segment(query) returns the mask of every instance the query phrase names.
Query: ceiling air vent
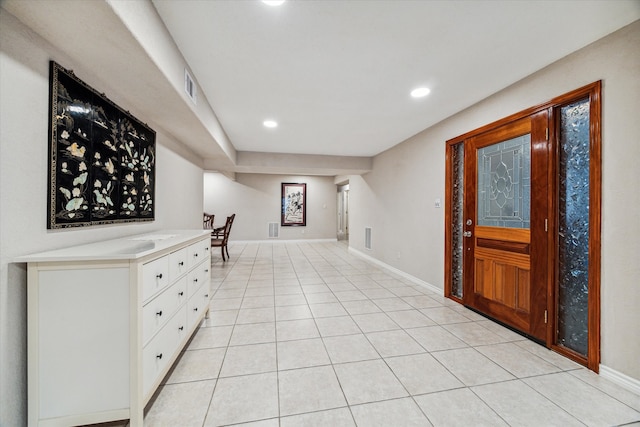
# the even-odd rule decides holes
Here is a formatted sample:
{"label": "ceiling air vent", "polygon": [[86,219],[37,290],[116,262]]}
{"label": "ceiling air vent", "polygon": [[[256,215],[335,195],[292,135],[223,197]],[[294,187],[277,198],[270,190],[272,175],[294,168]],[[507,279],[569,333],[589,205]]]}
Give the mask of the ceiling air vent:
{"label": "ceiling air vent", "polygon": [[195,105],[196,103],[196,86],[193,79],[186,68],[185,69],[184,77],[185,87],[185,91],[188,96],[192,101]]}
{"label": "ceiling air vent", "polygon": [[369,250],[371,250],[372,246],[371,245],[371,227],[365,227],[365,248]]}
{"label": "ceiling air vent", "polygon": [[276,222],[270,222],[272,223],[268,223],[268,234],[269,238],[278,238],[279,236],[279,224]]}

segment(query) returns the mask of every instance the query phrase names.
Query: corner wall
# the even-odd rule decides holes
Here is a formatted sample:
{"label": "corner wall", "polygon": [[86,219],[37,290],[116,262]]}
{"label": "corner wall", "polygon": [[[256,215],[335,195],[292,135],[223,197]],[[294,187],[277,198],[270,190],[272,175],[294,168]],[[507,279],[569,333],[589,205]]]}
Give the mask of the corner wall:
{"label": "corner wall", "polygon": [[75,62],[30,30],[0,7],[0,121],[2,125],[0,129],[0,426],[15,426],[26,425],[27,394],[26,389],[26,265],[11,263],[13,257],[46,250],[167,228],[200,228],[202,204],[202,169],[184,157],[190,153],[148,119],[142,111],[131,111],[136,116],[157,131],[156,220],[148,223],[91,227],[82,229],[46,230],[47,200],[49,78],[49,60],[53,59],[65,67],[74,69],[81,78],[127,109],[127,105],[119,101],[118,76],[109,81],[93,81],[91,75],[79,72],[82,68],[82,63]]}
{"label": "corner wall", "polygon": [[281,198],[281,183],[307,183],[306,226],[280,227],[279,240],[318,239],[336,239],[337,231],[337,188],[332,177],[255,174],[245,174],[237,173],[235,182],[220,173],[206,172],[204,180],[204,210],[216,216],[214,223],[222,225],[226,217],[236,212],[236,216],[230,236],[230,240],[268,240],[268,223],[273,222],[280,224]]}
{"label": "corner wall", "polygon": [[[353,248],[442,289],[444,277],[444,211],[434,207],[435,198],[441,198],[444,204],[445,141],[484,125],[541,103],[597,80],[603,80],[603,145],[602,268],[601,285],[602,299],[601,364],[640,381],[640,311],[640,262],[640,223],[637,218],[640,211],[640,193],[633,188],[637,180],[637,164],[640,157],[640,122],[638,116],[640,102],[640,20],[568,56],[376,157],[372,173],[350,179],[350,244]],[[372,227],[372,251],[364,250],[364,227]]]}

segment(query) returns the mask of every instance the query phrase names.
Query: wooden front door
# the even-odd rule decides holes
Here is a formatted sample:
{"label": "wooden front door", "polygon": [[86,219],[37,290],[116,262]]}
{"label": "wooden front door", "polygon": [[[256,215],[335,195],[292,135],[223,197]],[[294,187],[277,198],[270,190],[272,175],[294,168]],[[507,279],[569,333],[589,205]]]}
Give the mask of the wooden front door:
{"label": "wooden front door", "polygon": [[540,341],[547,342],[546,320],[548,277],[548,242],[547,238],[548,194],[548,112],[543,111],[469,138],[465,146],[464,211],[463,234],[464,304],[517,329]]}

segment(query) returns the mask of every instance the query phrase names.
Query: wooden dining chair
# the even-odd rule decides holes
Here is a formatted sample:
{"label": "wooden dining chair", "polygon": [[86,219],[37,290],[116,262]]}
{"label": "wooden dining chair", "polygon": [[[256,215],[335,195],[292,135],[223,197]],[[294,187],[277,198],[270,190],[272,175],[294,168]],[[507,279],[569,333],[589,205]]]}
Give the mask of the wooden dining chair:
{"label": "wooden dining chair", "polygon": [[214,219],[215,215],[204,212],[203,215],[203,229],[208,229],[213,230],[214,223]]}
{"label": "wooden dining chair", "polygon": [[[225,261],[229,258],[228,247],[228,240],[232,224],[235,218],[235,213],[228,217],[225,224],[224,229],[215,236],[211,238],[211,247],[221,247],[221,253],[223,261]],[[225,251],[226,253],[226,259],[225,256]]]}

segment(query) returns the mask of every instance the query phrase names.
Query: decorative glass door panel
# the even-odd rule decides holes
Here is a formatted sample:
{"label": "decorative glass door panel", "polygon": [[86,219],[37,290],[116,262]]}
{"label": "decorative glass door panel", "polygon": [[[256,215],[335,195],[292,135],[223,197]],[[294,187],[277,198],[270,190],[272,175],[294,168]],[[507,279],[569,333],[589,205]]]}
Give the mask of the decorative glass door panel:
{"label": "decorative glass door panel", "polygon": [[542,116],[530,116],[469,139],[467,150],[467,173],[465,187],[465,249],[464,291],[463,302],[473,308],[541,340],[545,339],[545,331],[534,328],[539,322],[533,318],[543,316],[546,305],[546,280],[540,283],[532,281],[532,199],[532,169],[544,166],[539,162],[532,162],[532,142],[546,137],[541,131],[546,125],[546,113]]}
{"label": "decorative glass door panel", "polygon": [[559,163],[559,174],[558,266],[557,344],[586,357],[588,349],[588,300],[589,278],[589,210],[590,176],[589,172],[590,150],[589,123],[590,106],[589,98],[560,108]]}

